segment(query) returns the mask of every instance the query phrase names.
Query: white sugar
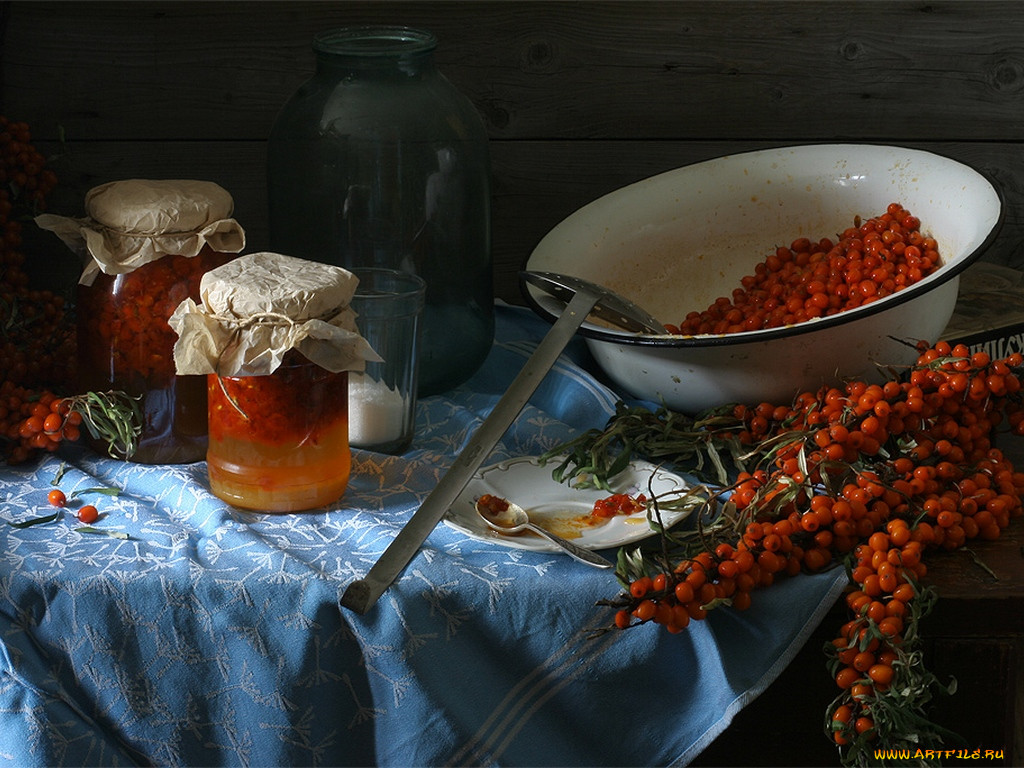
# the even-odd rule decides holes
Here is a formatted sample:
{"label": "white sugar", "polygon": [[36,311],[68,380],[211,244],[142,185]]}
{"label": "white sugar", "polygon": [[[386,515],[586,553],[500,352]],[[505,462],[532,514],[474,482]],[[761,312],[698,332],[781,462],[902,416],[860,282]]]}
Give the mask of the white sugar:
{"label": "white sugar", "polygon": [[362,374],[351,373],[349,377],[349,443],[357,448],[384,444],[398,439],[403,435],[404,418],[407,408],[406,401],[398,391],[368,377]]}

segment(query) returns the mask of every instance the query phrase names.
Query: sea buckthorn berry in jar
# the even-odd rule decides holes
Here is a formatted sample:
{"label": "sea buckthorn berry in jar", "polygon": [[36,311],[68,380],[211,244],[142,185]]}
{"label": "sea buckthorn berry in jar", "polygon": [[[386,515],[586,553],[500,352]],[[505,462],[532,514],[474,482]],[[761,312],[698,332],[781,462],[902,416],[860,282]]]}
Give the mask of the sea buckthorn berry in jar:
{"label": "sea buckthorn berry in jar", "polygon": [[174,351],[178,374],[206,373],[209,409],[209,439],[207,462],[211,491],[222,500],[239,507],[266,512],[294,512],[326,506],[341,498],[349,480],[351,456],[348,438],[348,371],[363,371],[367,360],[380,360],[358,330],[349,303],[359,280],[345,269],[272,253],[257,253],[241,257],[206,274],[201,281],[201,304],[187,298],[169,319],[179,338]]}
{"label": "sea buckthorn berry in jar", "polygon": [[196,462],[205,458],[207,443],[207,409],[205,376],[177,376],[172,352],[178,336],[168,325],[168,318],[185,298],[198,299],[200,280],[206,272],[231,260],[244,248],[245,232],[231,216],[234,202],[228,192],[213,182],[186,180],[132,180],[111,182],[92,189],[86,196],[86,219],[39,216],[39,226],[52,230],[85,259],[85,266],[78,288],[76,311],[78,320],[77,387],[82,391],[120,390],[139,397],[143,422],[136,450],[129,456],[116,457],[147,464]]}
{"label": "sea buckthorn berry in jar", "polygon": [[350,473],[351,457],[348,440],[348,372],[329,372],[292,350],[273,373],[263,376],[208,376],[210,443],[207,466],[212,490],[218,497],[234,505],[257,510],[283,512],[316,508],[332,503],[343,495]]}

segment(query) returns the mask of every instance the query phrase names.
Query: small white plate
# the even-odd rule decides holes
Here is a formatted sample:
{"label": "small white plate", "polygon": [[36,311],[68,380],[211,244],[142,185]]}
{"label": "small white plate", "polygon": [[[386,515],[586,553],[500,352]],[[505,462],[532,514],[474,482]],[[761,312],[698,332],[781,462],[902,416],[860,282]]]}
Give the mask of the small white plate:
{"label": "small white plate", "polygon": [[[684,491],[688,485],[682,478],[648,462],[635,460],[612,481],[612,490],[582,489],[553,481],[552,472],[561,462],[555,458],[542,467],[536,457],[518,457],[479,470],[443,518],[447,525],[471,537],[517,549],[558,552],[559,548],[538,535],[528,532],[511,536],[491,530],[475,511],[475,501],[486,492],[520,504],[536,524],[583,547],[594,550],[621,546],[654,535],[643,511],[628,516],[618,515],[594,526],[588,523],[595,502],[617,493],[656,495]],[[686,510],[662,512],[663,523],[667,527],[679,522],[690,513]]]}

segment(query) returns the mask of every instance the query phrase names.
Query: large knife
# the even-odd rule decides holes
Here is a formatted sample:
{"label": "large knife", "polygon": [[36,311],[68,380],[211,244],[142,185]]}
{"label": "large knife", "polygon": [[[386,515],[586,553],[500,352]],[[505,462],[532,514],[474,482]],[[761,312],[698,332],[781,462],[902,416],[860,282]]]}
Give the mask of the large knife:
{"label": "large knife", "polygon": [[[575,293],[492,411],[469,440],[450,468],[364,577],[351,583],[342,595],[341,605],[360,614],[365,614],[413,558],[424,541],[465,488],[484,460],[517,417],[577,330],[599,302],[616,307],[618,312],[625,316],[635,315],[637,308],[630,302],[605,288],[577,279],[573,286]],[[530,281],[530,273],[524,273],[523,278]]]}

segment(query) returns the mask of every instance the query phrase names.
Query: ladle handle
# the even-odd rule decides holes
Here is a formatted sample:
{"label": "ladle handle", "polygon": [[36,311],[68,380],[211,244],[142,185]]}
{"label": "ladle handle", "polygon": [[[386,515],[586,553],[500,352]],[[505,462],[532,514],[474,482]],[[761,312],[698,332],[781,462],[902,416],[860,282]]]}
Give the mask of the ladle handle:
{"label": "ladle handle", "polygon": [[469,440],[450,468],[371,568],[364,578],[353,581],[346,589],[340,601],[342,606],[364,615],[413,558],[424,541],[458,497],[482,463],[521,411],[598,300],[599,295],[582,289],[574,297],[552,326],[489,415]]}
{"label": "ladle handle", "polygon": [[558,546],[575,559],[590,566],[601,568],[612,568],[614,564],[605,558],[591,551],[581,547],[548,531],[537,525],[530,523],[526,528],[546,538]]}

